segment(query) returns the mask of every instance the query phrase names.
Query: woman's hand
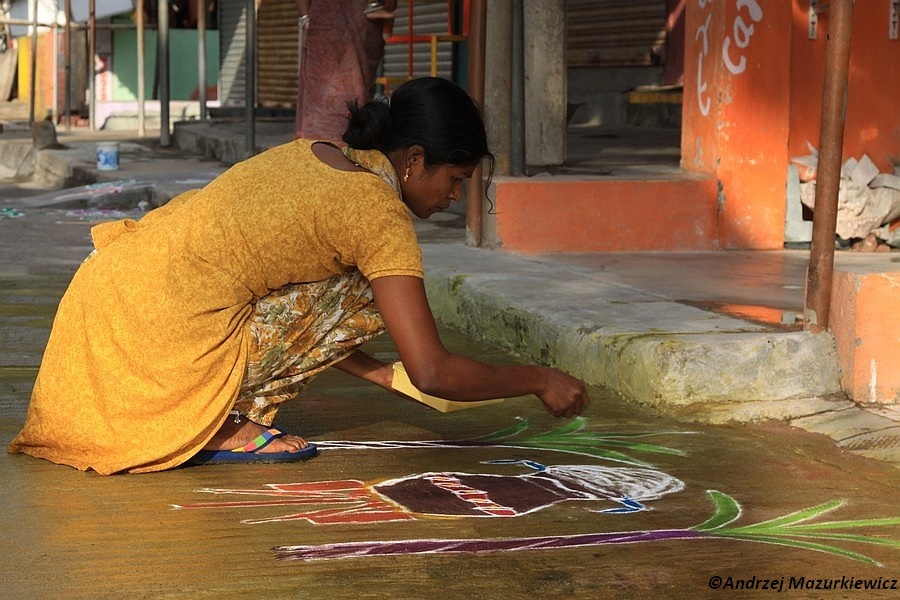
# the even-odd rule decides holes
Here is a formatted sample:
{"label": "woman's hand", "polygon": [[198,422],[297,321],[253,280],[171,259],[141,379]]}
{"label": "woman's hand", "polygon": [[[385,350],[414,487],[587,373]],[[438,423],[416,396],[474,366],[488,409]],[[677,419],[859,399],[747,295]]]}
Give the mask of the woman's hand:
{"label": "woman's hand", "polygon": [[546,367],[535,367],[543,370],[545,384],[538,395],[548,412],[557,417],[569,418],[580,415],[589,405],[589,400],[585,385],[583,382],[559,370]]}
{"label": "woman's hand", "polygon": [[392,390],[393,369],[392,365],[378,360],[371,356],[359,350],[357,350],[342,360],[332,365],[337,369],[375,384],[387,390]]}

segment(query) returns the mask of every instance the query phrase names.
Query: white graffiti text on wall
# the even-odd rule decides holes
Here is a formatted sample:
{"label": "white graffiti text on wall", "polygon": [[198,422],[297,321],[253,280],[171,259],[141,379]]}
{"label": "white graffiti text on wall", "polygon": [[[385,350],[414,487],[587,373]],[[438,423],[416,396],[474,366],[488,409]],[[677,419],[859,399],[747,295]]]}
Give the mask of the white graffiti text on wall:
{"label": "white graffiti text on wall", "polygon": [[[735,51],[739,59],[735,62],[732,57],[732,44],[742,50],[747,48],[755,31],[754,23],[760,22],[763,16],[762,9],[756,0],[737,0],[737,8],[739,12],[732,23],[732,35],[726,36],[723,42],[722,54],[724,63],[730,72],[736,75],[745,71],[747,64],[746,58],[739,51]],[[749,18],[752,22],[748,23],[744,18],[744,9],[746,9]]]}
{"label": "white graffiti text on wall", "polygon": [[[705,57],[709,54],[709,28],[712,18],[712,14],[710,10],[707,14],[704,24],[698,28],[693,39],[702,41],[702,50],[698,53],[697,64],[697,95],[698,107],[702,116],[706,116],[710,113],[711,101],[707,94],[708,88],[708,84],[705,80],[703,66]],[[698,0],[699,9],[705,10],[711,0]]]}
{"label": "white graffiti text on wall", "polygon": [[[725,36],[722,43],[722,59],[728,71],[735,75],[743,73],[747,67],[747,59],[743,52],[747,49],[756,30],[755,23],[759,23],[763,17],[763,10],[757,0],[736,0],[737,14],[733,20],[730,34]],[[701,115],[708,116],[711,108],[711,99],[709,95],[709,83],[707,79],[708,74],[704,69],[704,64],[710,53],[710,27],[713,14],[713,0],[697,0],[697,6],[705,15],[701,25],[696,28],[694,40],[701,45],[697,60],[697,77],[696,88],[698,107]]]}

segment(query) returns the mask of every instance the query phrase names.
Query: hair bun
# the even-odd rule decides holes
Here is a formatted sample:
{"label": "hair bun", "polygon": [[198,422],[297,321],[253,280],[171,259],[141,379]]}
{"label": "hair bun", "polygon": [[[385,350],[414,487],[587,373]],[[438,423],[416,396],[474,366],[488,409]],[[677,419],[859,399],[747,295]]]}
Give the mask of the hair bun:
{"label": "hair bun", "polygon": [[354,148],[363,150],[376,149],[381,147],[389,127],[390,117],[390,106],[385,100],[374,100],[366,103],[360,107],[356,101],[347,103],[349,113],[348,126],[342,137],[347,144]]}

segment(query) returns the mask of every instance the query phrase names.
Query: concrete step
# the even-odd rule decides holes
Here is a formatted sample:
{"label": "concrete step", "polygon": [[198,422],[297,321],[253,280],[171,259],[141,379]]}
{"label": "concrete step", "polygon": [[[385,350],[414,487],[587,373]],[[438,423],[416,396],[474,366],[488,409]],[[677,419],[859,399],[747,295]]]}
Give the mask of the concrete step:
{"label": "concrete step", "polygon": [[[714,421],[797,418],[842,406],[838,359],[833,336],[797,330],[786,331],[688,306],[660,295],[619,283],[603,270],[554,259],[552,255],[526,256],[435,243],[423,245],[428,297],[435,316],[446,325],[517,353],[522,359],[558,366],[591,384],[605,386],[628,399],[689,420]],[[685,273],[673,263],[672,273]]]}
{"label": "concrete step", "polygon": [[0,102],[0,121],[22,122],[28,120],[30,111],[28,103],[17,99]]}

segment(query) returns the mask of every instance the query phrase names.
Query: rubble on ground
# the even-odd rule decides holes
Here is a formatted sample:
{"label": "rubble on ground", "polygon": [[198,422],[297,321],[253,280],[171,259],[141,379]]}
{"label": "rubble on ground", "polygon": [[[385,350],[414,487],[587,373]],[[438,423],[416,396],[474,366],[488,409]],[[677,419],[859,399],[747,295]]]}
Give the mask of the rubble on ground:
{"label": "rubble on ground", "polygon": [[[894,173],[882,173],[866,154],[859,159],[850,158],[842,165],[838,199],[836,234],[842,240],[849,241],[855,251],[888,251],[890,246],[900,247],[900,166],[895,166]],[[792,158],[799,171],[800,181],[800,199],[803,204],[814,211],[817,162],[817,155],[814,150],[810,155]]]}

